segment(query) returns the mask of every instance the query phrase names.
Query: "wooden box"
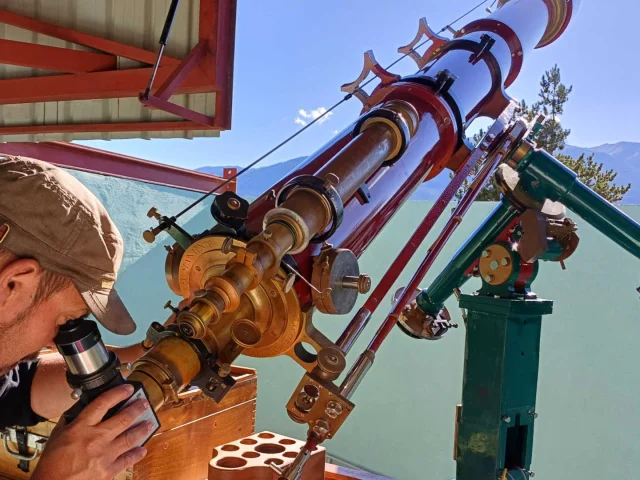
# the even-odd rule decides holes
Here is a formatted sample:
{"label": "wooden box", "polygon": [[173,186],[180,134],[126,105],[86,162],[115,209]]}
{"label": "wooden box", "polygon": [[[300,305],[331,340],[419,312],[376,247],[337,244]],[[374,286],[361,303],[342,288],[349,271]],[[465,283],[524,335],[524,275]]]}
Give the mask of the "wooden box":
{"label": "wooden box", "polygon": [[[162,426],[146,445],[148,452],[146,457],[132,468],[116,477],[115,480],[206,480],[213,449],[218,446],[254,433],[257,389],[257,376],[255,370],[241,367],[233,367],[232,374],[237,381],[236,385],[219,405],[209,400],[199,389],[192,389],[179,395],[183,402],[180,406],[163,406],[157,413]],[[7,454],[0,441],[0,480],[18,480],[27,479],[31,476],[17,468],[18,460]],[[55,422],[47,421],[30,428],[30,432],[47,437],[55,426]],[[31,472],[36,468],[37,459],[30,463]],[[17,452],[17,444],[8,443],[11,449]]]}

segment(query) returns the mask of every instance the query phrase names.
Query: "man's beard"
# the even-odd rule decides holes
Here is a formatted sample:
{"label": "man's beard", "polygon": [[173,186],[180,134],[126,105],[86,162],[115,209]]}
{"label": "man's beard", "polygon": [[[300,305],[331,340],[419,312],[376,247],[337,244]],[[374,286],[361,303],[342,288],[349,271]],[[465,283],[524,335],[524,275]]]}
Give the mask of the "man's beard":
{"label": "man's beard", "polygon": [[[19,313],[10,326],[0,330],[0,336],[5,338],[10,337],[9,331],[13,328],[17,327],[24,322],[33,310],[33,306],[30,306]],[[40,352],[33,352],[25,356],[11,364],[0,364],[0,375],[4,375],[15,368],[20,363],[26,361],[35,360],[38,356]],[[1,343],[0,345],[0,349],[2,349]]]}

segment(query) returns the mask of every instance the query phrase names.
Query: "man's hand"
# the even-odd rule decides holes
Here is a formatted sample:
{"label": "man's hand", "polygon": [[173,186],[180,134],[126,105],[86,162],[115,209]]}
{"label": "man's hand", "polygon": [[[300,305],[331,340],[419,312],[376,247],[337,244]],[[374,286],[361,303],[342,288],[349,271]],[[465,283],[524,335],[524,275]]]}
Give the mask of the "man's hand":
{"label": "man's hand", "polygon": [[147,453],[145,448],[134,448],[136,444],[146,437],[153,428],[148,421],[134,427],[130,428],[149,407],[148,402],[139,400],[107,420],[101,421],[109,410],[132,395],[134,388],[130,385],[123,385],[107,391],[90,404],[69,424],[65,426],[63,418],[53,431],[35,471],[32,476],[31,480],[110,480],[122,471],[140,461]]}

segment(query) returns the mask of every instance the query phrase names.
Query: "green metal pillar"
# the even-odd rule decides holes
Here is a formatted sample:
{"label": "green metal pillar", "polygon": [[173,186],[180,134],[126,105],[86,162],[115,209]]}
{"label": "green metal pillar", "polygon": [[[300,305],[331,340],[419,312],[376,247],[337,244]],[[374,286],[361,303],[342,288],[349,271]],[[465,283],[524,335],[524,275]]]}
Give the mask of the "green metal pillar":
{"label": "green metal pillar", "polygon": [[459,306],[467,309],[467,324],[462,409],[459,419],[457,443],[457,480],[501,480],[505,469],[519,472],[527,478],[531,466],[539,360],[542,316],[552,314],[553,301],[537,299],[507,299],[473,295],[462,295]]}

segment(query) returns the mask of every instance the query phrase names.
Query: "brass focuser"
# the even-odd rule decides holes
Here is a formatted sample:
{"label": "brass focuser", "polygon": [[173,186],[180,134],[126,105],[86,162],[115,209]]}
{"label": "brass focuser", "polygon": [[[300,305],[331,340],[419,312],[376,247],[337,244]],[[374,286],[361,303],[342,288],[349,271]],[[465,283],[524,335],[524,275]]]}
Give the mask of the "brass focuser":
{"label": "brass focuser", "polygon": [[[357,125],[353,139],[314,175],[295,178],[280,191],[275,207],[264,216],[262,232],[249,239],[231,235],[206,234],[170,246],[166,264],[167,280],[172,290],[191,302],[190,307],[177,313],[177,325],[166,328],[153,324],[147,344],[156,344],[134,367],[133,377],[147,387],[155,406],[177,399],[176,394],[189,383],[198,385],[214,399],[221,399],[235,383],[226,370],[240,354],[257,357],[290,356],[318,381],[329,384],[340,376],[346,365],[344,353],[314,327],[311,321],[314,306],[301,307],[290,272],[282,267],[283,257],[303,252],[311,243],[328,239],[341,223],[343,206],[384,163],[396,161],[418,128],[418,114],[410,104],[395,99],[366,114]],[[323,313],[341,314],[351,312],[359,293],[367,293],[371,285],[369,277],[360,273],[356,257],[349,250],[335,250],[328,246],[316,260],[313,279],[313,301]],[[244,209],[243,200],[226,193],[214,206],[221,222],[239,229],[238,214]],[[336,408],[348,411],[353,407],[341,402]],[[172,221],[155,212],[153,216],[162,221]]]}

